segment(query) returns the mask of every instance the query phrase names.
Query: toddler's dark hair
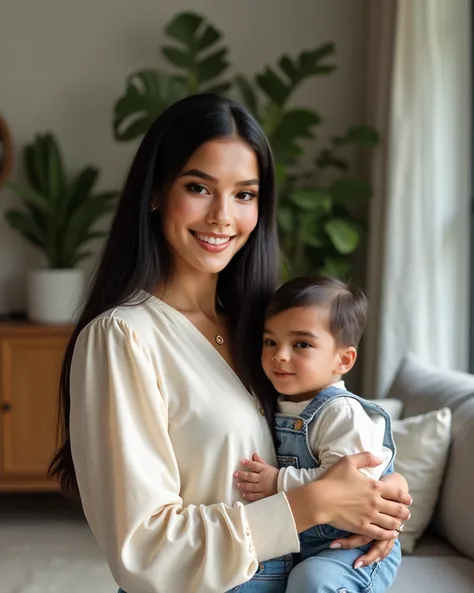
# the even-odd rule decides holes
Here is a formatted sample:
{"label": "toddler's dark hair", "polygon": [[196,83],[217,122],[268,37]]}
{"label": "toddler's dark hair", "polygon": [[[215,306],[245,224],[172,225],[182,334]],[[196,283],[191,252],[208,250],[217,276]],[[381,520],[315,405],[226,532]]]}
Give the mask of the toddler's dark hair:
{"label": "toddler's dark hair", "polygon": [[337,279],[322,276],[318,277],[299,277],[291,280],[280,287],[274,294],[270,300],[266,310],[266,320],[282,312],[291,308],[309,306],[327,306],[329,310],[329,331],[334,338],[338,347],[346,347],[350,346],[357,347],[366,325],[368,306],[368,301],[363,291],[358,287],[352,284],[347,284]]}

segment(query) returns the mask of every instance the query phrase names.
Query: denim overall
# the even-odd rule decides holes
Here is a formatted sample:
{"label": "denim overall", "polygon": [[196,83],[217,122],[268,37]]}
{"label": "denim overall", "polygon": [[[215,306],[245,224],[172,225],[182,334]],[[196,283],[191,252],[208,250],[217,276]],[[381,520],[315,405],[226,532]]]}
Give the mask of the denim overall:
{"label": "denim overall", "polygon": [[[384,592],[394,579],[401,558],[400,545],[398,540],[389,556],[383,561],[358,570],[352,568],[353,561],[370,548],[370,544],[355,550],[333,550],[328,547],[333,540],[349,536],[349,532],[343,531],[329,525],[318,525],[300,534],[301,551],[294,560],[302,563],[295,567],[291,573],[287,592],[312,591],[318,592],[333,591],[370,591],[374,593]],[[313,454],[309,446],[308,436],[310,424],[318,418],[327,403],[338,397],[349,397],[358,401],[369,415],[379,414],[385,419],[385,430],[383,444],[392,451],[392,460],[382,475],[393,473],[393,461],[395,453],[395,445],[393,440],[390,417],[381,407],[339,387],[331,386],[319,393],[298,416],[290,416],[279,413],[275,416],[276,447],[277,457],[280,467],[292,466],[306,469],[319,467],[320,463]],[[309,570],[300,568],[306,559],[311,559],[319,555],[337,563],[337,571],[334,566],[324,566],[318,573],[318,584],[313,587],[307,584],[312,580],[311,575],[305,574],[300,579],[297,573]],[[346,577],[340,567],[348,562],[348,571]],[[357,586],[353,584],[354,574],[356,579],[359,573],[360,581]],[[383,567],[386,574],[381,574]]]}

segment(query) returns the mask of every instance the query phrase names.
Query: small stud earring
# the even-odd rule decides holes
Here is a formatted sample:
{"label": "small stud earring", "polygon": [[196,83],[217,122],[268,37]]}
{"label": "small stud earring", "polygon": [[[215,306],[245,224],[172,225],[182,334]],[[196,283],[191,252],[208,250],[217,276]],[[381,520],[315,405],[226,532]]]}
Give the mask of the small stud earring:
{"label": "small stud earring", "polygon": [[158,209],[156,205],[152,205],[151,207],[151,211],[156,211]]}

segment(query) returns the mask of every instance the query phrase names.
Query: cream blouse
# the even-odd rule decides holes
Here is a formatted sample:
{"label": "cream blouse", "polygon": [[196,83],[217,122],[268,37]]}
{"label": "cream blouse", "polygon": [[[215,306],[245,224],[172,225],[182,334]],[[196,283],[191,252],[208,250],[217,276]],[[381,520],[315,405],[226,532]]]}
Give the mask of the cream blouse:
{"label": "cream blouse", "polygon": [[128,593],[222,593],[251,578],[261,561],[299,550],[299,540],[291,511],[284,492],[247,505],[236,488],[233,474],[241,460],[257,452],[276,466],[275,453],[268,425],[257,403],[225,360],[185,316],[152,296],[145,304],[123,306],[102,314],[81,331],[76,344],[72,361],[70,429],[73,458],[83,506],[88,523],[105,554],[115,580]]}

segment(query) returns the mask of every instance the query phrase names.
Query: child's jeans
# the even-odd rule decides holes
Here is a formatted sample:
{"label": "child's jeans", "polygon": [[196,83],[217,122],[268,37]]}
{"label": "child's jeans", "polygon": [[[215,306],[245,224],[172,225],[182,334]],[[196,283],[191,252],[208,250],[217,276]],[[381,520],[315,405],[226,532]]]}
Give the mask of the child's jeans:
{"label": "child's jeans", "polygon": [[281,557],[273,559],[260,563],[259,568],[251,580],[234,588],[227,593],[284,593],[287,589],[287,580],[293,565],[292,555],[286,555]]}
{"label": "child's jeans", "polygon": [[354,565],[357,558],[367,551],[370,545],[361,548],[348,550],[338,549],[325,549],[312,556],[307,557],[295,566],[289,576],[286,593],[385,593],[394,581],[401,561],[400,542],[397,540],[393,549],[386,559],[358,569],[354,569]]}

